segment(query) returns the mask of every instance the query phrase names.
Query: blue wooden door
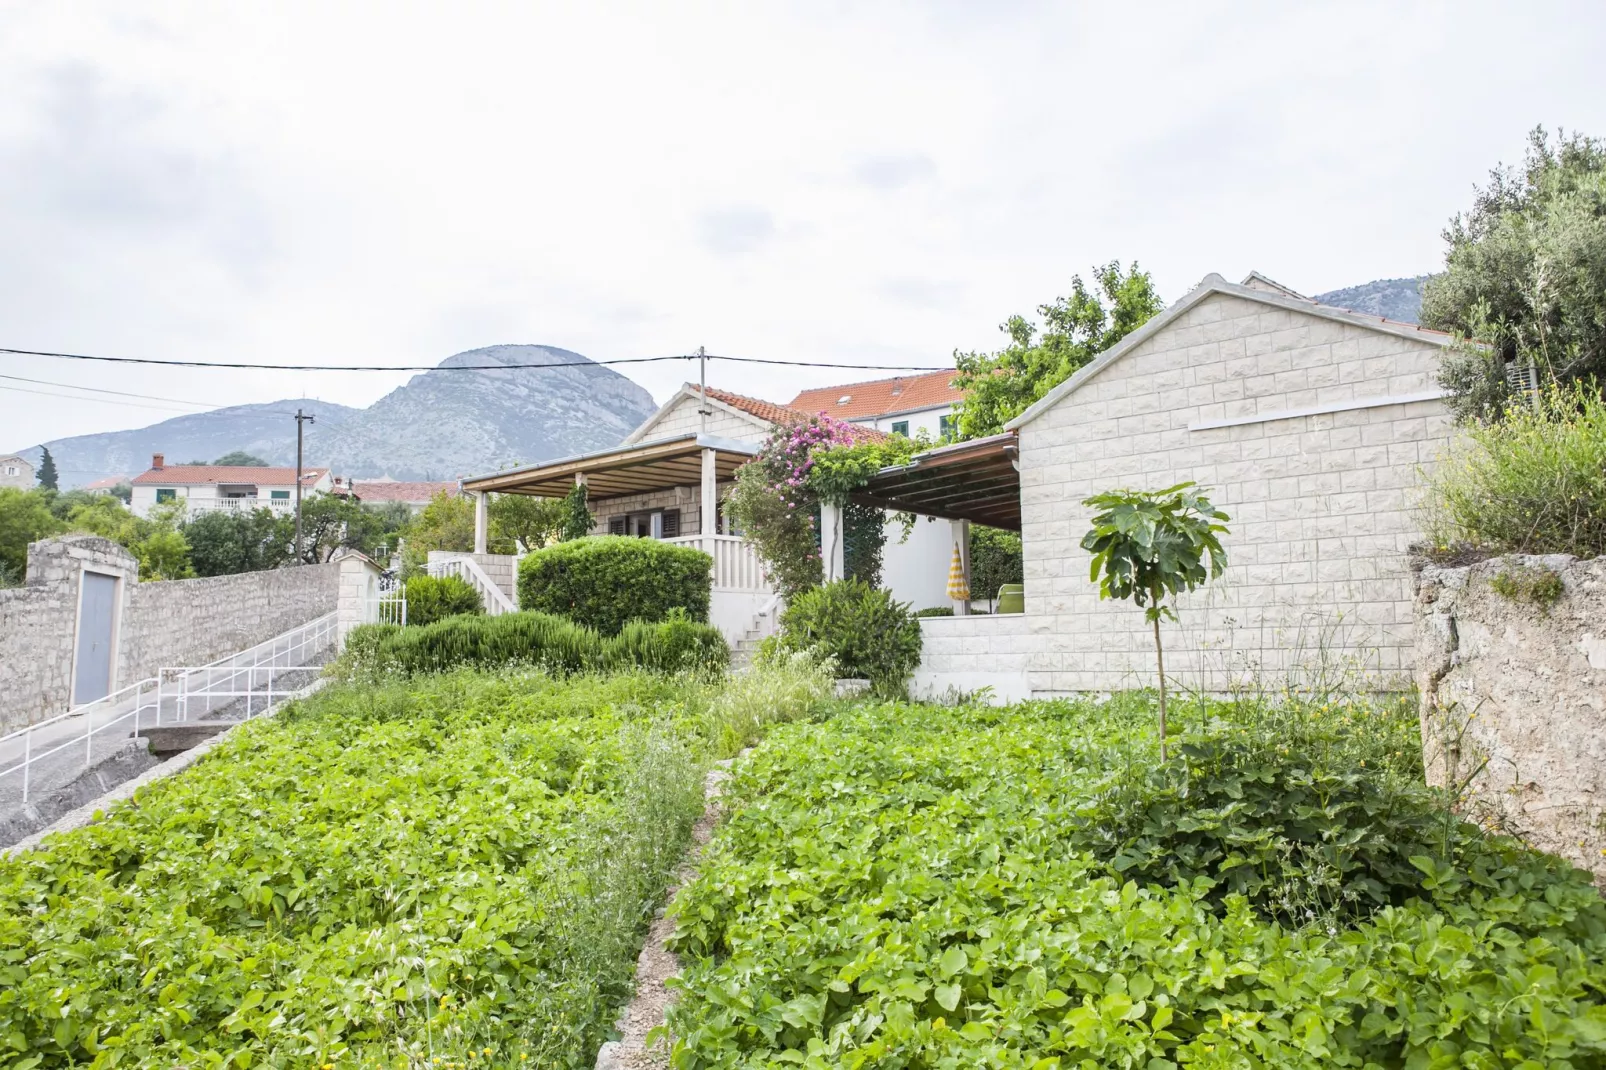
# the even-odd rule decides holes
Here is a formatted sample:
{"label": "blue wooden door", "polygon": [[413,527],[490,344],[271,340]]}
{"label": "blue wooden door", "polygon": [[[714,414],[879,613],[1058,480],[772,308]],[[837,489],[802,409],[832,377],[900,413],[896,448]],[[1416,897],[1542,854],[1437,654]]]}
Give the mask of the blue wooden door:
{"label": "blue wooden door", "polygon": [[80,705],[107,696],[111,686],[114,653],[112,645],[118,586],[118,579],[114,576],[85,571],[82,578],[77,647],[75,658],[73,702]]}

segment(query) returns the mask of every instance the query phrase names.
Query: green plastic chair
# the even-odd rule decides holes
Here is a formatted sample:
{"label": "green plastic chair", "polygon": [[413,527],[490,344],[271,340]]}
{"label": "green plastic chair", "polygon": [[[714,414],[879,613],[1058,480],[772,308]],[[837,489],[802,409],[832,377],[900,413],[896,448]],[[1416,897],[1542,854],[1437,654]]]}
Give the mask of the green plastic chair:
{"label": "green plastic chair", "polygon": [[1012,613],[1024,613],[1024,585],[1019,583],[1003,584],[999,589],[997,601],[997,613],[1001,614]]}

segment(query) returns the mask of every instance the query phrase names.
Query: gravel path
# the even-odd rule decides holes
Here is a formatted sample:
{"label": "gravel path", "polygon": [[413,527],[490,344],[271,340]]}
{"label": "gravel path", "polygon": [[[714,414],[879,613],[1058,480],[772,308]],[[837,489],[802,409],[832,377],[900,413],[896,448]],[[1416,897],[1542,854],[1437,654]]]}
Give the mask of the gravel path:
{"label": "gravel path", "polygon": [[[604,1044],[597,1055],[596,1070],[665,1070],[669,1065],[667,1043],[648,1047],[647,1034],[664,1024],[666,1012],[674,997],[665,982],[680,972],[678,957],[666,947],[675,925],[662,909],[651,927],[636,966],[636,994],[617,1022],[622,1039]],[[705,810],[693,830],[693,841],[665,898],[666,904],[694,876],[699,859],[722,815],[719,799],[733,760],[725,759],[706,775],[704,784]]]}

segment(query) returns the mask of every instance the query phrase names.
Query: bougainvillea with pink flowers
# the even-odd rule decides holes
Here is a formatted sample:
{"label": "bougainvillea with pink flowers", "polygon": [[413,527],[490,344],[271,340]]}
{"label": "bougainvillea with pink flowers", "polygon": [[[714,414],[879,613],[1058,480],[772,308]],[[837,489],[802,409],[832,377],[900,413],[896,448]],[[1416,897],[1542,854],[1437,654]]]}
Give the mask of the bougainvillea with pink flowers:
{"label": "bougainvillea with pink flowers", "polygon": [[[775,427],[754,459],[739,470],[735,486],[727,500],[727,510],[761,558],[777,591],[788,598],[820,584],[823,577],[819,530],[819,507],[822,501],[844,505],[853,486],[860,485],[879,467],[906,459],[912,448],[906,439],[884,437],[822,414]],[[880,510],[853,510],[849,512],[845,535],[849,548],[874,540],[873,553],[853,554],[879,574],[882,524]]]}

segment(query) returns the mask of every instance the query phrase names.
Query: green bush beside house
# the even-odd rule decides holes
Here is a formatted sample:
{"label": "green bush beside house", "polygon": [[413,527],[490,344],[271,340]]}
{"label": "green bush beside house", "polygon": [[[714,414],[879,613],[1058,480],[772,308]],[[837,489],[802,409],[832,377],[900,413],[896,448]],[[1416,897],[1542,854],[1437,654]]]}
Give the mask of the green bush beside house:
{"label": "green bush beside house", "polygon": [[527,555],[520,563],[518,583],[520,608],[564,616],[605,636],[616,636],[631,620],[666,621],[677,609],[690,621],[707,621],[711,596],[712,559],[703,551],[655,540],[608,536],[593,536],[560,543]]}

